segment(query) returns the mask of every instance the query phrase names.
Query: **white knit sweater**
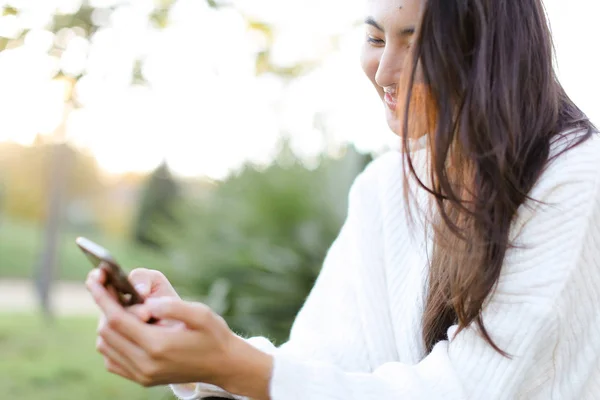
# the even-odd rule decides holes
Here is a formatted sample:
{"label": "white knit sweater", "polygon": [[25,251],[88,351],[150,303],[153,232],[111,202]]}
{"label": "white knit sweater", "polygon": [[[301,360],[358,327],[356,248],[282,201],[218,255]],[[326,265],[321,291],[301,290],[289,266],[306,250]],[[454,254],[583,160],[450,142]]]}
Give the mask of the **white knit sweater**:
{"label": "white knit sweater", "polygon": [[[596,136],[550,163],[530,195],[544,204],[531,202],[523,206],[513,224],[511,237],[518,246],[508,252],[497,288],[484,309],[483,320],[492,338],[501,349],[512,355],[512,359],[501,356],[471,327],[454,337],[455,327],[448,329],[449,340],[440,342],[427,357],[421,337],[421,326],[427,273],[427,256],[432,246],[417,218],[417,226],[407,224],[403,194],[401,154],[393,151],[377,159],[356,179],[350,194],[348,218],[327,256],[316,284],[295,322],[289,342],[276,349],[264,338],[249,339],[254,345],[274,355],[274,367],[270,390],[272,400],[292,400],[475,399],[479,400],[520,399],[561,400],[600,399],[600,137]],[[224,395],[223,391],[209,385],[199,384],[194,387],[176,386],[173,391],[182,399],[198,399],[208,395]],[[425,149],[414,152],[421,174],[426,163]],[[422,205],[427,194],[414,186]]]}

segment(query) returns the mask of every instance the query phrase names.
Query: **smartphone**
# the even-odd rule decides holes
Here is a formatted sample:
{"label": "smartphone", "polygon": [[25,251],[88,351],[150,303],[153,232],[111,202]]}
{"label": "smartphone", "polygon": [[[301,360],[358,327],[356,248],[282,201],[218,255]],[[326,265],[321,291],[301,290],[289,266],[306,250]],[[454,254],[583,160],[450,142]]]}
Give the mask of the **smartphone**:
{"label": "smartphone", "polygon": [[100,268],[106,273],[106,285],[114,288],[117,293],[118,299],[121,305],[125,307],[143,303],[143,298],[135,289],[128,279],[127,275],[120,266],[112,255],[104,248],[88,239],[81,237],[77,237],[76,243],[90,261],[94,268]]}

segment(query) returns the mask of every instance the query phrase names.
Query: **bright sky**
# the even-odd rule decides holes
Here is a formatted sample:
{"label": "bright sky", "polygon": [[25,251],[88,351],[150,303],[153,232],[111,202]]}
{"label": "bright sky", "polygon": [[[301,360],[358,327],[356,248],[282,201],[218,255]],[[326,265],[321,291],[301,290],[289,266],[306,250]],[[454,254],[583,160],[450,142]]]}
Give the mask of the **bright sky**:
{"label": "bright sky", "polygon": [[[315,125],[315,115],[321,115],[329,136],[328,143],[352,142],[362,150],[381,150],[394,141],[387,129],[379,101],[358,67],[358,54],[362,39],[361,28],[351,28],[360,19],[364,0],[307,0],[294,2],[277,0],[239,0],[237,9],[276,25],[275,60],[282,65],[308,59],[324,59],[319,69],[285,87],[274,77],[254,77],[253,54],[261,42],[247,34],[244,20],[236,10],[213,11],[201,0],[178,0],[173,10],[169,27],[158,32],[146,24],[154,0],[128,0],[123,4],[91,42],[65,31],[57,38],[43,28],[56,6],[66,13],[78,7],[81,0],[0,0],[0,7],[6,3],[29,9],[24,18],[0,17],[0,36],[10,36],[23,27],[31,29],[24,47],[0,53],[0,139],[30,144],[38,131],[49,135],[60,124],[63,112],[61,83],[50,80],[59,67],[76,74],[86,67],[86,74],[76,88],[84,107],[71,113],[67,125],[67,134],[70,140],[94,153],[102,167],[111,172],[151,170],[165,157],[176,172],[185,175],[203,174],[219,179],[244,161],[267,162],[274,152],[281,131],[288,133],[297,152],[309,157],[321,151],[327,142]],[[592,119],[600,124],[600,79],[597,74],[600,58],[596,43],[599,36],[594,26],[600,11],[600,2],[588,0],[545,0],[555,35],[560,76],[568,92]],[[151,86],[129,86],[132,63],[140,55],[147,59],[143,72]],[[60,61],[45,54],[54,41],[69,43]],[[328,37],[342,33],[339,51],[331,51]],[[116,0],[93,0],[96,6],[110,6]],[[95,18],[105,19],[100,11]]]}

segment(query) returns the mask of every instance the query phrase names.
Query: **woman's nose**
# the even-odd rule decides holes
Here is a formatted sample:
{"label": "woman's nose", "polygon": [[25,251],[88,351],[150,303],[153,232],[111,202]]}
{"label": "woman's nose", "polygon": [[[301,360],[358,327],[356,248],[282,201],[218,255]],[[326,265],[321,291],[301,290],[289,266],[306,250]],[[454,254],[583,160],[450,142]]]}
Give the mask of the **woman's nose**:
{"label": "woman's nose", "polygon": [[391,51],[390,49],[387,49],[383,52],[375,78],[376,83],[381,87],[389,87],[397,85],[400,80],[400,76],[403,68],[404,60],[404,56],[398,52]]}

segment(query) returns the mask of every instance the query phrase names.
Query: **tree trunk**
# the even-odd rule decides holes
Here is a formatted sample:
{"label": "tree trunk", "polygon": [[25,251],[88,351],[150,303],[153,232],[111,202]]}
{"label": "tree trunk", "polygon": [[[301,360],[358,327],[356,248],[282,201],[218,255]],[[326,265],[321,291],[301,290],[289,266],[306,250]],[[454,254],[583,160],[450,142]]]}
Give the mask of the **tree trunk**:
{"label": "tree trunk", "polygon": [[43,237],[43,245],[38,265],[36,277],[36,286],[41,308],[44,315],[49,320],[53,320],[53,313],[51,301],[51,293],[52,283],[56,272],[59,253],[58,250],[60,242],[61,232],[61,225],[63,214],[63,204],[66,181],[66,175],[68,168],[69,153],[66,144],[58,143],[53,145],[50,170],[49,183],[49,193],[47,215]]}

